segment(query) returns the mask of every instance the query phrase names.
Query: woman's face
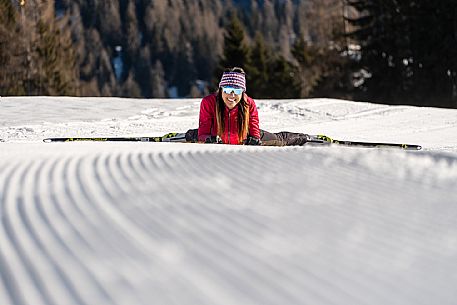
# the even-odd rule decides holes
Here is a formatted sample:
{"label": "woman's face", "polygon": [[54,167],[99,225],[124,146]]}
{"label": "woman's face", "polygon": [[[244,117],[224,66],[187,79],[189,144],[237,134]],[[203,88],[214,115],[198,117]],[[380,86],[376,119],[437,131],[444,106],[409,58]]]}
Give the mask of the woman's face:
{"label": "woman's face", "polygon": [[227,90],[222,90],[222,98],[225,104],[229,109],[233,109],[240,101],[243,95],[243,91],[241,94],[235,94],[235,92],[231,91],[231,93],[226,93],[225,91]]}

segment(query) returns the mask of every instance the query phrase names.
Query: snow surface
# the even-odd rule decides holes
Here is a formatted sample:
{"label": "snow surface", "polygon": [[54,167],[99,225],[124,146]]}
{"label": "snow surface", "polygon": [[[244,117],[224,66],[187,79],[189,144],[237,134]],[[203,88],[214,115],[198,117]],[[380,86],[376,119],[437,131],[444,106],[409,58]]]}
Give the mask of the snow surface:
{"label": "snow surface", "polygon": [[0,103],[0,185],[0,304],[285,304],[457,304],[457,224],[457,110],[393,106],[328,99],[290,100],[258,100],[261,128],[274,132],[283,130],[326,135],[343,140],[422,144],[423,151],[304,146],[287,148],[167,143],[42,143],[42,138],[65,136],[156,136],[172,131],[182,132],[197,127],[199,104],[198,99],[146,100],[106,98],[37,97],[2,97]]}

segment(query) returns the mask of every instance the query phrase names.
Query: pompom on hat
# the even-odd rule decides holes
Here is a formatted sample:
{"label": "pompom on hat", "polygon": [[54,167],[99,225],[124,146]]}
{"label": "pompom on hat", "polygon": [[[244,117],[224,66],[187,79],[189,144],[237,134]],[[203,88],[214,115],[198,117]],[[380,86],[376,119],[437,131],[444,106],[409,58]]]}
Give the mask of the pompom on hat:
{"label": "pompom on hat", "polygon": [[242,91],[246,91],[246,78],[244,73],[238,72],[224,72],[221,78],[219,85],[219,87],[229,87],[240,88],[244,90]]}

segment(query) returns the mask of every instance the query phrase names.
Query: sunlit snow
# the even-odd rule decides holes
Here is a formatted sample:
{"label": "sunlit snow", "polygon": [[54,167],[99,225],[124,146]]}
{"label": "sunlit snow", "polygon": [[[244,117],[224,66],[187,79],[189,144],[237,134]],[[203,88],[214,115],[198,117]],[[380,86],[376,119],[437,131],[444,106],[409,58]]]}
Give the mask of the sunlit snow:
{"label": "sunlit snow", "polygon": [[256,100],[262,128],[272,132],[287,131],[323,134],[342,140],[409,143],[423,145],[423,151],[353,148],[333,146],[263,147],[170,143],[116,143],[112,142],[42,143],[44,137],[62,137],[155,136],[198,127],[199,99],[140,99],[49,97],[1,97],[0,102],[0,236],[0,304],[126,304],[457,304],[457,258],[457,110],[384,105],[328,99],[284,100]]}

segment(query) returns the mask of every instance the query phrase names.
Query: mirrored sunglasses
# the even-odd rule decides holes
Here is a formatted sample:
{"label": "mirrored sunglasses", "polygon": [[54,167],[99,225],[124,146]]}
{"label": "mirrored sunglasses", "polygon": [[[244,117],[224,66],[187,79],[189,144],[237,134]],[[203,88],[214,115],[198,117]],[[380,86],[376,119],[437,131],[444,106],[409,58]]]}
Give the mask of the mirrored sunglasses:
{"label": "mirrored sunglasses", "polygon": [[236,95],[239,95],[243,93],[243,89],[239,88],[227,87],[222,87],[223,92],[227,94],[231,94],[232,92]]}

